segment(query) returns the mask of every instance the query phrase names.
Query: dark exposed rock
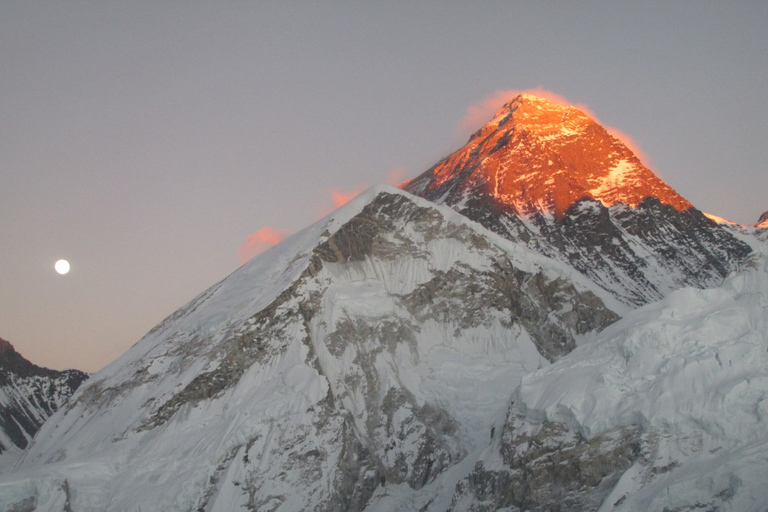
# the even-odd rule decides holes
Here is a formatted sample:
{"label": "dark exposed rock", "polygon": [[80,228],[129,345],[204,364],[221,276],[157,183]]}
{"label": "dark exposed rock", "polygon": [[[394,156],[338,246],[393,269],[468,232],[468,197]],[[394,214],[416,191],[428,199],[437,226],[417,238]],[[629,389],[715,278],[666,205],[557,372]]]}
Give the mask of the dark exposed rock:
{"label": "dark exposed rock", "polygon": [[[403,346],[417,359],[416,333],[427,319],[456,326],[456,333],[500,321],[506,327],[524,329],[544,356],[553,361],[575,348],[575,336],[605,327],[619,318],[591,292],[577,289],[571,282],[516,268],[506,253],[467,225],[450,223],[435,208],[419,206],[402,195],[382,193],[315,248],[304,272],[266,307],[245,321],[242,326],[231,326],[220,348],[205,350],[219,361],[212,370],[202,372],[163,403],[136,430],[145,431],[160,428],[185,407],[216,399],[237,385],[247,369],[280,358],[292,340],[302,336],[307,351],[306,362],[321,375],[327,373],[316,352],[316,344],[322,344],[329,355],[343,361],[349,349],[355,354],[351,367],[334,382],[326,398],[311,408],[312,432],[277,423],[269,449],[257,437],[220,460],[205,496],[214,496],[222,476],[239,456],[248,461],[270,456],[257,450],[290,449],[292,463],[283,472],[297,472],[309,481],[326,478],[331,469],[335,483],[330,493],[319,501],[318,510],[362,510],[379,484],[405,484],[414,489],[421,489],[467,454],[456,445],[457,422],[444,408],[432,402],[421,403],[406,387],[396,382],[382,382],[377,364],[379,354],[386,352],[392,357]],[[334,271],[367,261],[396,262],[405,257],[426,258],[426,242],[450,238],[489,259],[488,270],[479,270],[461,262],[444,271],[432,268],[432,278],[406,294],[392,295],[392,300],[402,307],[401,313],[372,318],[341,317],[323,339],[315,339],[311,323],[327,307],[322,298]],[[265,479],[281,478],[276,468],[268,468],[264,474],[256,472],[238,484],[249,494],[251,507],[270,511],[290,498],[282,492],[265,492]],[[93,403],[105,401],[128,389],[102,389],[95,384],[84,397]],[[404,223],[425,239],[419,244],[399,231]],[[349,410],[350,396],[364,397],[365,410]],[[147,372],[138,372],[131,386],[158,377]],[[206,347],[205,338],[192,339],[185,346]],[[342,454],[331,468],[327,467],[329,452]],[[199,306],[196,301],[189,306],[192,311]],[[325,440],[321,446],[310,439]],[[203,509],[211,498],[204,498]]]}
{"label": "dark exposed rock", "polygon": [[458,483],[451,510],[492,511],[507,507],[516,510],[564,512],[574,510],[584,511],[597,510],[623,473],[643,455],[641,428],[633,426],[608,431],[589,439],[569,430],[566,425],[550,422],[534,425],[526,422],[523,416],[516,412],[513,404],[498,444],[503,466],[488,470],[480,461],[469,476]]}
{"label": "dark exposed rock", "polygon": [[535,213],[524,220],[504,205],[488,197],[465,202],[459,212],[507,238],[524,243],[532,249],[569,264],[607,290],[628,306],[638,306],[661,298],[671,291],[686,286],[709,287],[718,285],[728,273],[736,269],[752,252],[749,246],[693,208],[680,212],[649,197],[633,209],[620,204],[609,208],[591,199],[579,201],[566,210],[561,220]]}
{"label": "dark exposed rock", "polygon": [[[8,398],[0,403],[0,428],[17,448],[25,448],[45,420],[60,408],[88,377],[86,373],[76,370],[59,371],[40,367],[30,362],[18,353],[9,342],[0,339],[0,396],[4,395]],[[0,443],[0,453],[10,448]]]}

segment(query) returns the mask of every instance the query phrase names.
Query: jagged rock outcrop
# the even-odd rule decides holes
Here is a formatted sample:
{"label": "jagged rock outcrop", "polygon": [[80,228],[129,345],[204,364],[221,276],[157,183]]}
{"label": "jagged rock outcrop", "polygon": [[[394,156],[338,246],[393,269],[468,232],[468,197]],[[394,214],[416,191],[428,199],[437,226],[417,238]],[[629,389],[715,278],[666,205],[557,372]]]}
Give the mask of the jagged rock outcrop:
{"label": "jagged rock outcrop", "polygon": [[534,250],[568,263],[613,294],[624,303],[633,307],[657,300],[683,286],[710,287],[718,284],[749,255],[751,247],[706,217],[641,163],[628,147],[576,107],[563,107],[525,93],[507,103],[486,126],[477,131],[464,146],[415,179],[403,185],[404,189],[440,204],[446,204],[504,237],[525,243]]}
{"label": "jagged rock outcrop", "polygon": [[62,406],[89,375],[77,370],[58,371],[40,367],[33,364],[20,355],[8,341],[0,339],[0,454],[13,450],[25,448],[47,418]]}
{"label": "jagged rock outcrop", "polygon": [[532,424],[513,407],[495,444],[498,451],[495,458],[489,461],[479,460],[471,473],[458,483],[449,511],[491,512],[501,510],[524,510],[534,512],[568,511],[573,510],[584,511],[597,510],[625,472],[635,463],[645,457],[642,430],[639,426],[616,428],[590,438],[571,430],[564,423],[550,422]]}

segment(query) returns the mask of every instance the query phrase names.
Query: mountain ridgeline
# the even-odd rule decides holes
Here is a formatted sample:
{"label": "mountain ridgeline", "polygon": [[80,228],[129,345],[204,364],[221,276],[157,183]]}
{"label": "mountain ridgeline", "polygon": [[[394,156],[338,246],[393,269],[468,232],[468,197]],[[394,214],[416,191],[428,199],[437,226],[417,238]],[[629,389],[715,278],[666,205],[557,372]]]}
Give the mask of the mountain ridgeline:
{"label": "mountain ridgeline", "polygon": [[0,475],[0,511],[361,511],[756,510],[768,507],[768,405],[768,259],[763,228],[724,227],[710,220],[645,167],[625,145],[580,111],[525,94],[511,100],[460,149],[400,189],[378,185],[326,217],[261,254],[163,321],[116,361],[87,381],[44,425],[10,470]]}

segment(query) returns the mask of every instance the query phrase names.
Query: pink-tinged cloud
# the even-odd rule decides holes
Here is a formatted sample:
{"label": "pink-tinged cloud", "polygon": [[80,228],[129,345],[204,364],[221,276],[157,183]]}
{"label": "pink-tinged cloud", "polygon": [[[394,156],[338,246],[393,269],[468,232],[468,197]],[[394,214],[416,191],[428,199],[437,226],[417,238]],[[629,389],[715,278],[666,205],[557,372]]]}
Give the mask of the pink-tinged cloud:
{"label": "pink-tinged cloud", "polygon": [[402,186],[406,180],[406,170],[402,167],[395,167],[389,171],[386,182],[390,185],[397,187]]}
{"label": "pink-tinged cloud", "polygon": [[499,90],[487,96],[481,100],[468,106],[463,117],[459,122],[457,128],[463,135],[467,136],[473,133],[489,121],[498,110],[508,101],[518,95],[521,91],[511,89],[506,90]]}
{"label": "pink-tinged cloud", "polygon": [[337,188],[330,189],[327,196],[324,196],[320,201],[316,209],[318,219],[324,217],[333,211],[344,205],[363,191],[367,189],[370,186],[362,183],[349,190],[345,190]]}
{"label": "pink-tinged cloud", "polygon": [[644,166],[652,170],[658,174],[652,164],[651,160],[638,143],[632,138],[624,132],[614,127],[604,126],[604,127],[609,134],[618,139],[631,150]]}
{"label": "pink-tinged cloud", "polygon": [[543,88],[538,88],[521,90],[515,89],[498,90],[490,94],[481,100],[469,106],[458,124],[457,129],[466,138],[491,120],[496,112],[506,103],[520,94],[530,94],[547,100],[561,106],[573,106],[583,112],[605,128],[608,132],[626,145],[641,161],[647,167],[652,168],[650,160],[641,148],[639,144],[623,131],[603,124],[595,113],[585,104],[572,102],[558,94]]}
{"label": "pink-tinged cloud", "polygon": [[242,265],[256,255],[277,244],[287,236],[289,232],[270,227],[263,227],[247,237],[245,243],[239,248],[237,252]]}
{"label": "pink-tinged cloud", "polygon": [[355,189],[351,190],[331,189],[331,201],[334,207],[338,208],[342,206],[351,200],[368,187],[367,185],[359,184]]}

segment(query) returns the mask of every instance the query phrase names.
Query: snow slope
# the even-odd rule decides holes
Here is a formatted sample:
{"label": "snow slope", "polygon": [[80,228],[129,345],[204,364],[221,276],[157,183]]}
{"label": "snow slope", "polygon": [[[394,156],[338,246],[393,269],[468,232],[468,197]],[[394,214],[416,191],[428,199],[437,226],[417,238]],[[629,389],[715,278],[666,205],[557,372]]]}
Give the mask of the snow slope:
{"label": "snow slope", "polygon": [[119,359],[93,377],[40,431],[15,468],[0,479],[0,510],[230,511],[235,510],[373,510],[397,494],[401,503],[433,500],[435,491],[450,498],[451,483],[467,473],[463,465],[484,447],[496,422],[505,415],[509,394],[526,374],[567,354],[591,331],[612,323],[625,308],[574,270],[495,235],[453,211],[387,186],[366,192],[330,216],[257,257],[160,324]]}

